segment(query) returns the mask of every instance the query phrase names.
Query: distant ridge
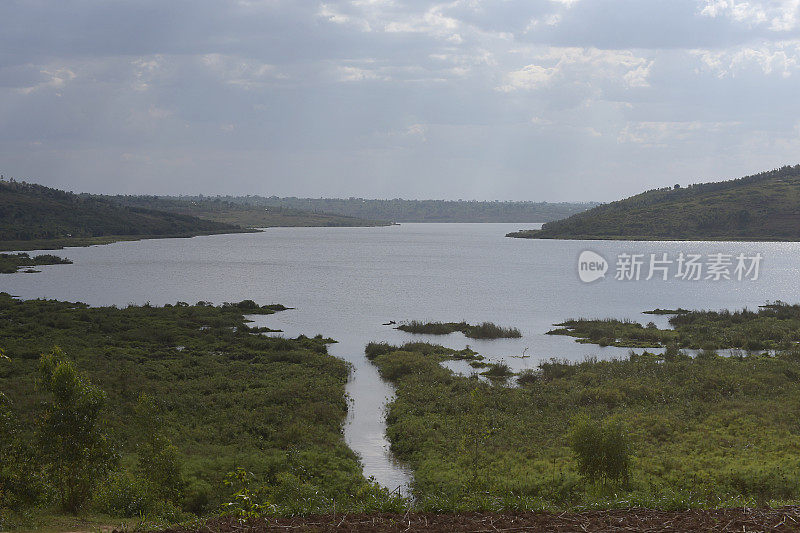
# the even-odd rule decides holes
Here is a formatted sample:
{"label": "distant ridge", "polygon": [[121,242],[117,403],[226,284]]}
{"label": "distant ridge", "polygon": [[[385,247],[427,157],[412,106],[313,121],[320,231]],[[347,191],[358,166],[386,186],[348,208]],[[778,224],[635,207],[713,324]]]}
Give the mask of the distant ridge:
{"label": "distant ridge", "polygon": [[800,241],[800,164],[727,181],[696,184],[685,187],[680,186],[651,190],[626,199],[598,206],[565,219],[546,223],[541,230],[521,230],[506,236],[524,238],[576,239],[679,240],[755,240]]}
{"label": "distant ridge", "polygon": [[238,204],[299,210],[316,213],[332,214],[369,220],[381,220],[397,222],[499,222],[538,223],[561,219],[598,205],[597,203],[557,203],[522,201],[482,201],[436,200],[379,199],[349,198],[315,198],[243,196],[223,196],[215,197],[186,196],[177,198],[194,201],[206,201],[213,199]]}
{"label": "distant ridge", "polygon": [[25,249],[59,247],[74,245],[82,245],[136,238],[177,237],[245,231],[238,226],[201,219],[191,216],[163,212],[154,210],[122,206],[111,201],[87,194],[76,194],[31,183],[1,180],[0,185],[0,249]]}

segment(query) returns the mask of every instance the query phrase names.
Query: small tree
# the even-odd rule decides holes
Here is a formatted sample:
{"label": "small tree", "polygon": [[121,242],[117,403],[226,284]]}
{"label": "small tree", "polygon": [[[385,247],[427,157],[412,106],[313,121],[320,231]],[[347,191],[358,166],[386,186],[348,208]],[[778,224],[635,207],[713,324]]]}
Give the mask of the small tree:
{"label": "small tree", "polygon": [[151,397],[143,393],[139,398],[136,408],[136,413],[140,432],[143,438],[138,447],[137,473],[150,482],[161,498],[174,501],[180,494],[183,484],[179,451],[165,434],[161,411]]}
{"label": "small tree", "polygon": [[104,392],[80,375],[73,364],[56,346],[50,354],[42,354],[39,365],[39,388],[50,394],[50,399],[46,404],[38,425],[37,439],[46,471],[56,489],[62,509],[74,514],[88,498],[95,483],[102,479],[110,467],[114,457],[107,437],[103,430],[100,419],[106,399]]}
{"label": "small tree", "polygon": [[627,481],[630,467],[630,449],[628,440],[625,430],[619,422],[610,420],[604,422],[594,421],[585,416],[574,421],[570,437],[570,444],[573,452],[578,462],[578,471],[591,482],[600,481],[604,483],[608,481],[616,482]]}

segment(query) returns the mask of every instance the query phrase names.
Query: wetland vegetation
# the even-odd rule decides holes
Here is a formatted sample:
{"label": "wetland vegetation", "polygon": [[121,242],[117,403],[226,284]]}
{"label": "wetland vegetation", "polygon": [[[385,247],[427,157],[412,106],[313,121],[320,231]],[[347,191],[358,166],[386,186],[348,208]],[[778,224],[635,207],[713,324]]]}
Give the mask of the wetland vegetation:
{"label": "wetland vegetation", "polygon": [[673,329],[659,329],[651,322],[646,325],[628,320],[606,319],[571,319],[555,325],[559,327],[547,333],[554,335],[566,335],[576,337],[578,342],[598,344],[602,346],[653,348],[673,346],[677,348],[702,349],[785,350],[791,348],[800,340],[800,305],[790,305],[780,301],[762,306],[758,310],[718,311],[654,310],[649,314],[673,314],[669,322]]}
{"label": "wetland vegetation", "polygon": [[26,272],[37,272],[29,267],[44,265],[67,264],[73,264],[69,259],[63,258],[50,254],[42,254],[32,257],[26,253],[9,254],[5,253],[0,253],[0,273],[14,273],[19,271],[20,269],[27,268]]}
{"label": "wetland vegetation", "polygon": [[343,440],[342,427],[347,411],[344,388],[348,375],[348,364],[327,354],[326,344],[333,341],[322,337],[289,339],[264,335],[248,326],[245,314],[270,314],[285,308],[280,305],[260,305],[251,300],[217,306],[208,303],[94,308],[78,303],[43,300],[19,301],[0,293],[0,337],[4,354],[0,364],[0,529],[51,522],[53,513],[81,511],[115,517],[143,516],[174,520],[225,509],[249,513],[242,499],[246,492],[268,513],[307,513],[332,508],[353,510],[394,505],[397,499],[362,477],[360,462]]}
{"label": "wetland vegetation", "polygon": [[457,331],[462,332],[467,338],[482,339],[511,338],[518,338],[522,336],[519,329],[511,327],[502,327],[490,322],[486,322],[476,325],[472,325],[465,322],[425,322],[413,320],[396,326],[396,329],[407,332],[419,334],[446,335]]}
{"label": "wetland vegetation", "polygon": [[439,364],[448,352],[439,348],[416,349],[408,345],[392,349],[385,346],[372,358],[382,375],[396,386],[396,396],[387,409],[387,431],[394,453],[414,470],[413,490],[420,508],[433,511],[512,510],[553,508],[642,506],[672,509],[678,508],[773,504],[800,499],[800,437],[794,415],[800,408],[800,351],[792,349],[773,356],[757,355],[722,357],[709,350],[699,358],[662,356],[646,353],[612,361],[589,360],[576,364],[555,360],[543,363],[537,370],[523,372],[515,389],[453,374]]}

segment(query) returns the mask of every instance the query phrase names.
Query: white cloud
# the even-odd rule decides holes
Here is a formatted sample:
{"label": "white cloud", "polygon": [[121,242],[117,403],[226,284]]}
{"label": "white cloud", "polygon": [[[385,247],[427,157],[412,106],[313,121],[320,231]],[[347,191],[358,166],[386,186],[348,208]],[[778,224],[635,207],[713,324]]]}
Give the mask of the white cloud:
{"label": "white cloud", "polygon": [[653,60],[637,56],[630,50],[600,50],[595,48],[551,47],[545,51],[533,55],[536,62],[506,74],[503,85],[499,86],[498,90],[505,92],[529,89],[536,89],[549,84],[557,79],[565,78],[565,82],[580,81],[584,83],[600,80],[620,80],[623,86],[634,88],[650,86],[648,80]]}
{"label": "white cloud", "polygon": [[41,69],[39,73],[48,78],[34,85],[19,88],[17,91],[22,94],[28,95],[41,90],[50,89],[61,89],[69,82],[75,79],[77,76],[73,71],[68,68],[57,68]]}
{"label": "white cloud", "polygon": [[734,77],[737,73],[754,68],[766,75],[777,74],[788,79],[800,65],[800,40],[791,40],[772,43],[765,43],[758,47],[745,46],[717,51],[711,50],[694,50],[690,52],[700,60],[702,68],[713,73],[719,78]]}
{"label": "white cloud", "polygon": [[797,28],[800,24],[800,0],[776,0],[754,1],[728,0],[704,0],[704,4],[700,12],[703,16],[712,17],[727,17],[736,22],[751,26],[758,26],[765,25],[770,30],[776,32],[785,32]]}

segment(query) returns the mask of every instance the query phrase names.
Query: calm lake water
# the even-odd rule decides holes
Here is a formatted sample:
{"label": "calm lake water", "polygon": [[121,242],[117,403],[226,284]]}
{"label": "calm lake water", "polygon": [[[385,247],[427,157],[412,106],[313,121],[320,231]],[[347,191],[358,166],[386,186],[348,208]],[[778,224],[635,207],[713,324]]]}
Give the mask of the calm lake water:
{"label": "calm lake water", "polygon": [[[351,406],[344,434],[349,445],[361,456],[366,473],[391,489],[408,484],[409,472],[392,460],[384,434],[383,409],[392,392],[363,355],[364,346],[370,341],[402,342],[425,339],[459,349],[467,344],[491,360],[503,360],[515,369],[535,368],[539,361],[555,357],[572,360],[624,356],[628,350],[579,344],[569,337],[544,335],[557,321],[578,317],[616,317],[666,325],[666,317],[640,314],[656,307],[711,309],[753,307],[778,299],[793,303],[800,302],[800,243],[654,242],[525,240],[504,238],[505,233],[530,225],[508,224],[407,224],[380,228],[269,228],[262,233],[206,236],[189,239],[150,240],[62,250],[54,253],[72,259],[75,264],[40,267],[41,274],[0,275],[0,290],[25,298],[49,298],[86,302],[93,305],[211,301],[215,303],[252,299],[260,303],[281,303],[296,309],[261,318],[256,323],[284,330],[287,336],[322,334],[338,340],[328,351],[354,365],[348,388]],[[704,256],[718,253],[734,255],[763,254],[758,280],[689,281],[674,277],[677,265],[670,266],[669,280],[647,280],[649,253],[675,260],[680,252]],[[477,322],[490,321],[522,330],[522,339],[476,341],[457,334],[439,337],[405,334],[382,324],[391,320],[399,322],[410,319]],[[593,250],[610,262],[607,277],[589,284],[580,281],[577,271],[578,256],[585,250]],[[641,281],[614,280],[616,257],[623,254],[644,254]],[[527,349],[528,359],[516,358]]]}

